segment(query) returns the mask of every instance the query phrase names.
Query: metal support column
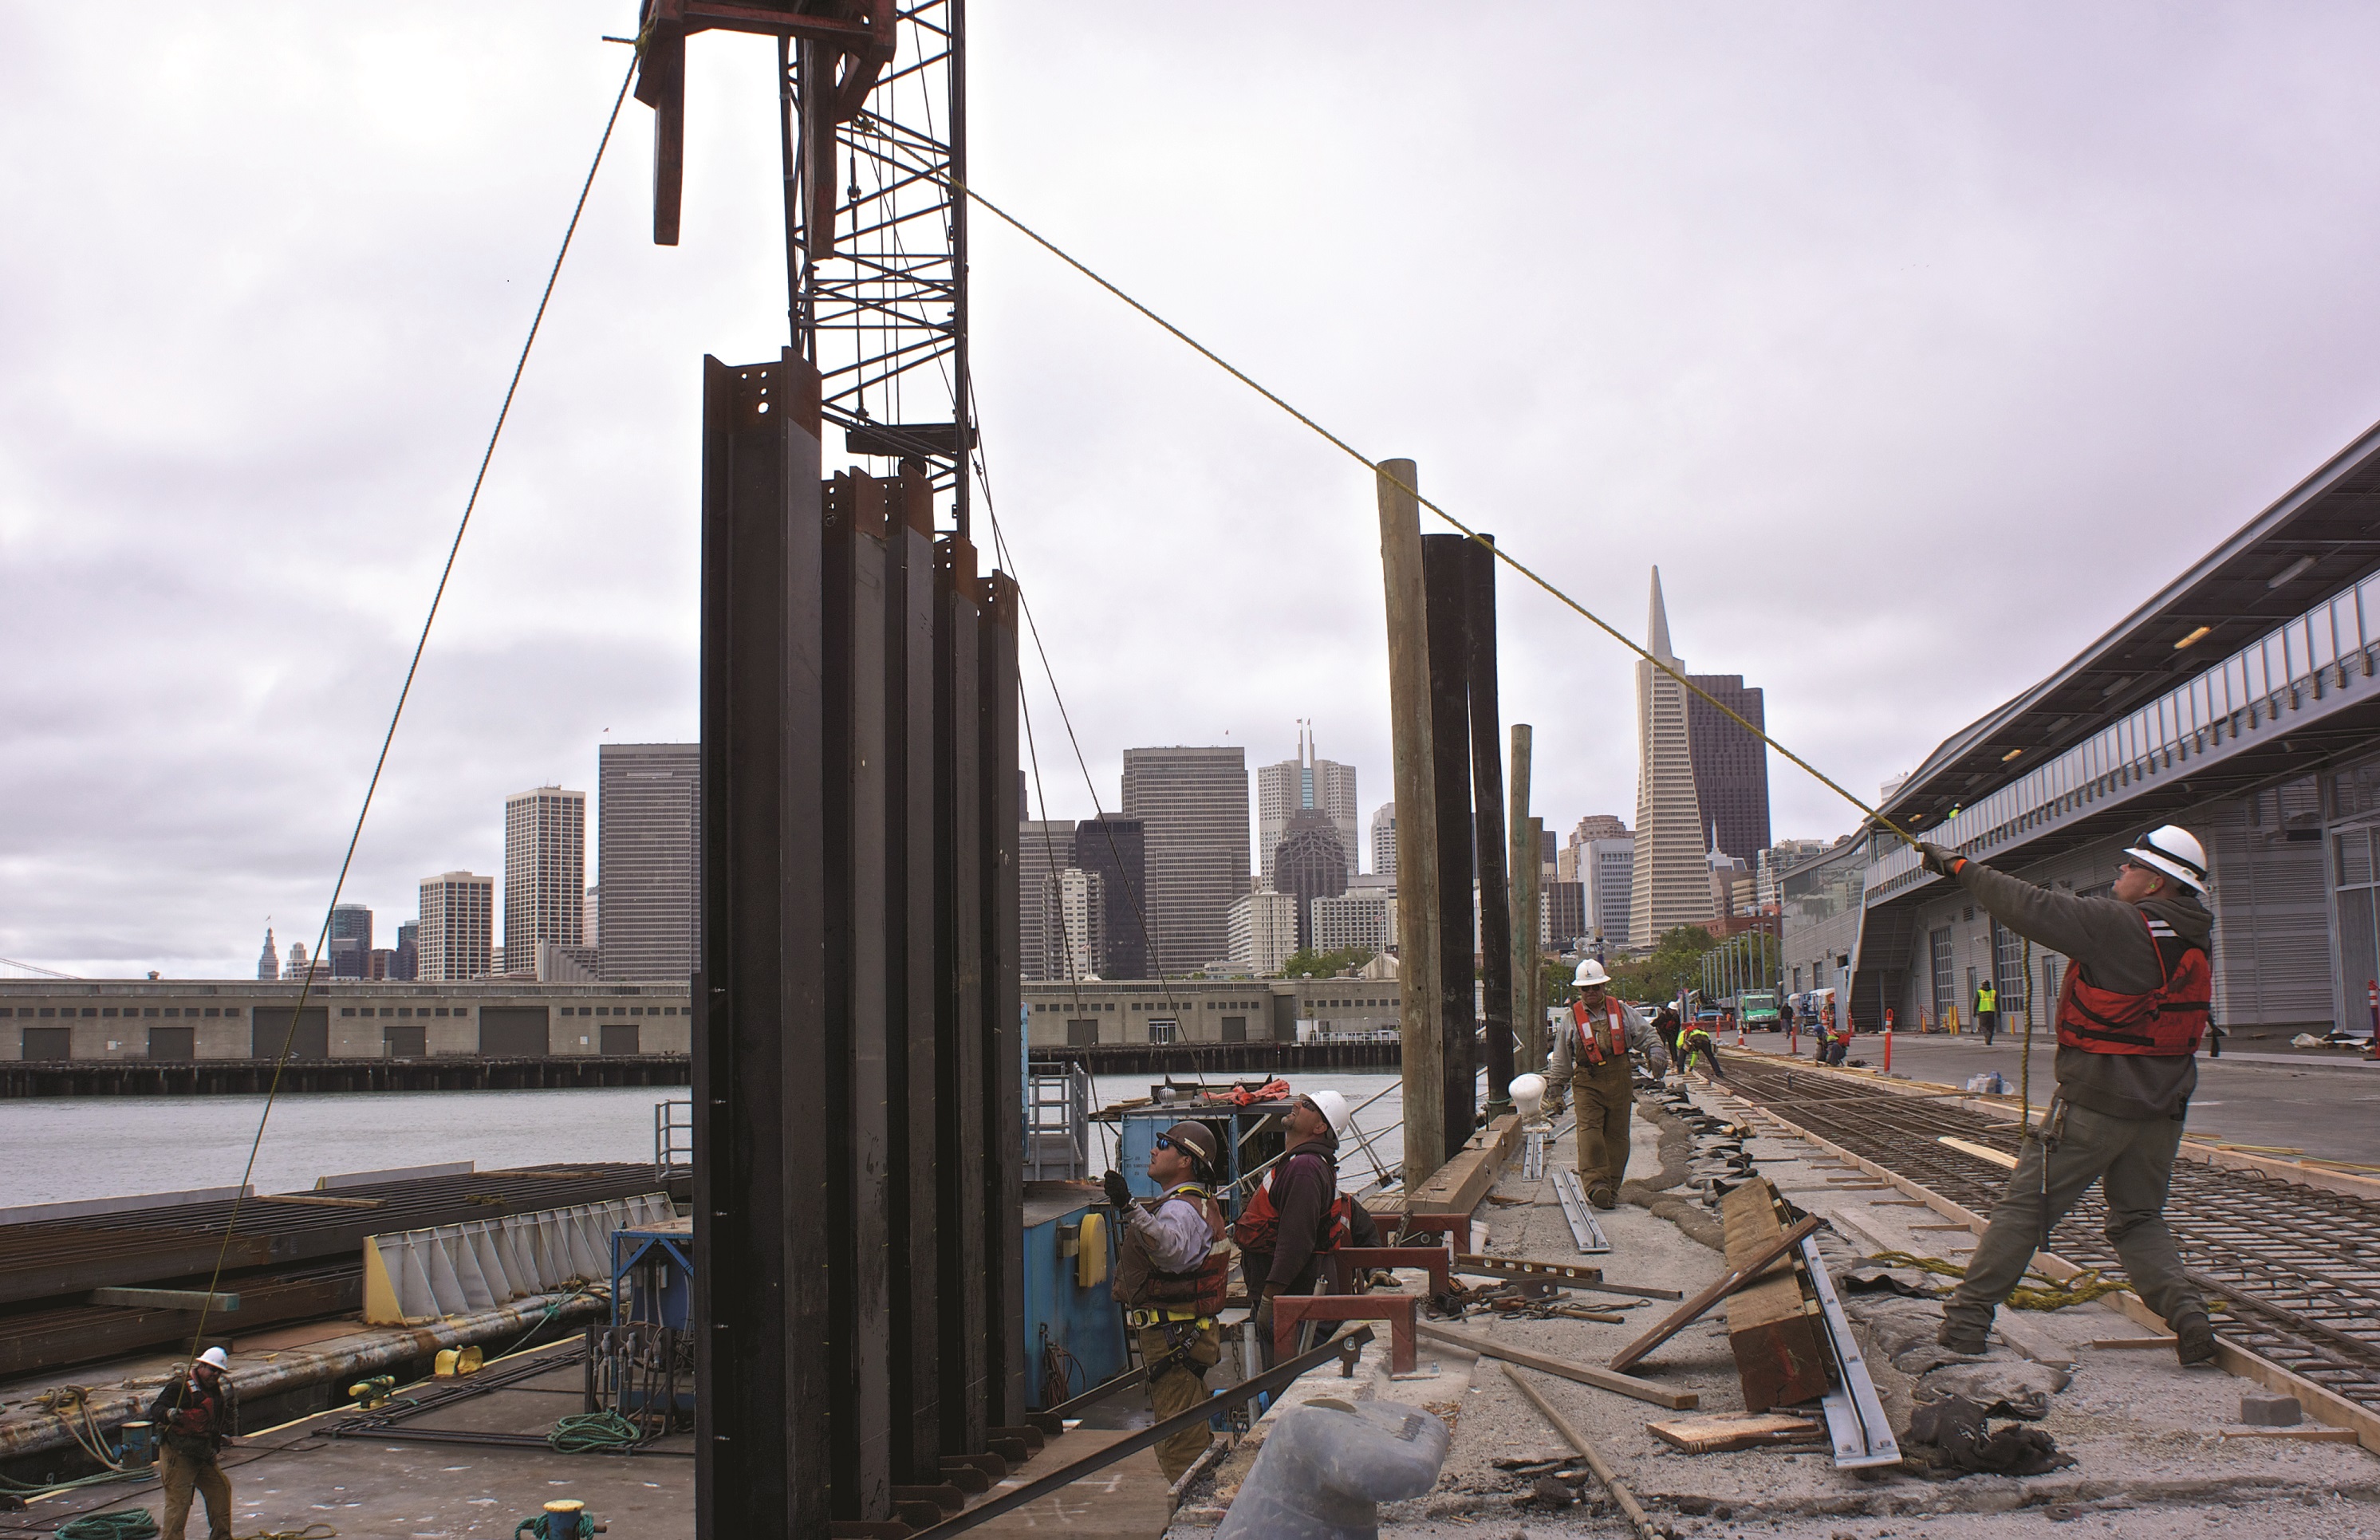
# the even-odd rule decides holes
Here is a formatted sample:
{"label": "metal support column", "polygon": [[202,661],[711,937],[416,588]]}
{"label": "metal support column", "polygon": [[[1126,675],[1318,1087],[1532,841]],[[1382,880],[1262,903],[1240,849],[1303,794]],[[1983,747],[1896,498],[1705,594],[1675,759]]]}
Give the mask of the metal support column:
{"label": "metal support column", "polygon": [[941,1437],[945,1457],[985,1449],[988,1426],[986,1247],[987,1134],[982,1087],[985,1073],[982,766],[978,705],[980,605],[975,548],[963,536],[946,535],[936,544],[934,683],[937,726],[934,805],[938,947],[944,964],[938,979],[937,1065],[938,1221],[941,1239],[939,1345]]}
{"label": "metal support column", "polygon": [[1474,905],[1475,831],[1473,823],[1469,637],[1466,620],[1470,540],[1459,535],[1425,535],[1423,542],[1439,905],[1439,978],[1443,1042],[1442,1123],[1447,1152],[1462,1148],[1475,1130],[1476,1028],[1478,1018],[1475,995],[1475,914]]}
{"label": "metal support column", "polygon": [[1512,960],[1505,797],[1498,680],[1496,563],[1491,536],[1484,534],[1463,545],[1468,570],[1465,594],[1473,795],[1476,821],[1477,899],[1486,1110],[1491,1119],[1511,1110],[1509,1086],[1513,1072]]}
{"label": "metal support column", "polygon": [[987,1150],[980,1200],[984,1227],[984,1340],[988,1426],[1013,1427],[1025,1423],[1026,1402],[1023,1271],[1024,1030],[1018,981],[1019,916],[1017,766],[1019,759],[1016,585],[997,570],[981,584],[981,620],[977,647],[980,774],[976,794],[979,813],[982,942],[983,1123]]}

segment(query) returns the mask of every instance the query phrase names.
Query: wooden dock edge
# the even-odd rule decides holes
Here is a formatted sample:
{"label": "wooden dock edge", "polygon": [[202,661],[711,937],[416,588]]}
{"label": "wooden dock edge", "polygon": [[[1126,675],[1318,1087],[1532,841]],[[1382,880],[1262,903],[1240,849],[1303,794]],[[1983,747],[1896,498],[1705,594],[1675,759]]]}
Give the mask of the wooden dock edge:
{"label": "wooden dock edge", "polygon": [[1476,1133],[1446,1164],[1411,1193],[1402,1206],[1402,1212],[1420,1215],[1471,1215],[1491,1190],[1519,1143],[1521,1121],[1516,1113],[1493,1119],[1487,1128]]}
{"label": "wooden dock edge", "polygon": [[[2380,1415],[2257,1354],[2217,1338],[2217,1365],[2236,1376],[2251,1380],[2268,1389],[2297,1398],[2307,1413],[2328,1425],[2354,1430],[2362,1448],[2380,1454]],[[1980,1234],[1987,1220],[1925,1187],[1750,1102],[1742,1103],[1760,1118],[1845,1162],[1853,1165]],[[2128,1291],[2103,1296],[2103,1300],[2138,1323],[2159,1332],[2170,1330],[2166,1322],[2135,1295]],[[2064,1282],[2085,1269],[2052,1253],[2036,1252],[2033,1264],[2052,1279]]]}

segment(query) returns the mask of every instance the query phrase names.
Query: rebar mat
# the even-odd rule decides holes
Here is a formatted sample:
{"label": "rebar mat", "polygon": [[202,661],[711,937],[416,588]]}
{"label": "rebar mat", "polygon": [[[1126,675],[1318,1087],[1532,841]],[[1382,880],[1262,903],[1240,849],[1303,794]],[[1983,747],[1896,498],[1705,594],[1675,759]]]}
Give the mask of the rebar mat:
{"label": "rebar mat", "polygon": [[[2359,1404],[2380,1411],[2380,1203],[2252,1173],[2181,1159],[2176,1165],[2165,1217],[2191,1278],[2208,1296],[2220,1336]],[[2022,1137],[2016,1126],[1959,1107],[1730,1057],[1727,1089],[1863,1158],[1875,1161],[1973,1212],[1988,1216],[2008,1181],[2007,1172],[1937,1142],[1945,1134],[2015,1154]],[[2122,1265],[2104,1234],[2108,1216],[2096,1185],[2053,1231],[2049,1249],[2071,1262],[2121,1278]]]}

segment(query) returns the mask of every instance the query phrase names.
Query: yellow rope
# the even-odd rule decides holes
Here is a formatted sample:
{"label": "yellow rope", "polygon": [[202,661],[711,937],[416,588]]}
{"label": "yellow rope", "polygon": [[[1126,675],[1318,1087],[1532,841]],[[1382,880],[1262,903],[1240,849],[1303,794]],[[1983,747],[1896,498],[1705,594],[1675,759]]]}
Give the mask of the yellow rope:
{"label": "yellow rope", "polygon": [[[2085,1269],[2079,1272],[2062,1287],[2037,1288],[2021,1285],[2010,1292],[2006,1303],[2016,1308],[2034,1310],[2054,1310],[2095,1300],[2109,1293],[2130,1291],[2129,1284],[2103,1279],[2096,1269]],[[1968,1269],[1942,1260],[1898,1251],[1888,1251],[1872,1254],[1864,1260],[1899,1267],[1907,1267],[1954,1279],[1964,1279]],[[2043,1279],[2046,1284],[2053,1282],[2037,1269],[2028,1269],[2024,1276]]]}
{"label": "yellow rope", "polygon": [[1694,683],[1676,666],[1656,656],[1513,556],[1506,547],[1491,541],[1312,418],[970,187],[952,177],[953,191],[971,200],[1145,317],[1373,473],[1391,484],[1556,600],[1718,710],[1888,831],[1913,845],[1916,837]]}

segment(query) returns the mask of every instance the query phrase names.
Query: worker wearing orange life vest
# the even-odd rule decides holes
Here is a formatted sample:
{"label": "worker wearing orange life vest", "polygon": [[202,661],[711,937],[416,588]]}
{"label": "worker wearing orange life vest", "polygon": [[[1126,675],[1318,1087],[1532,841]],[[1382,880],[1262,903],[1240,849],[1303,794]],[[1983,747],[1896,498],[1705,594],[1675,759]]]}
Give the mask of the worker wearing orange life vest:
{"label": "worker wearing orange life vest", "polygon": [[[1220,1146],[1215,1131],[1204,1122],[1184,1120],[1157,1137],[1147,1172],[1161,1190],[1160,1198],[1136,1202],[1120,1173],[1106,1173],[1107,1194],[1123,1218],[1112,1291],[1135,1332],[1154,1413],[1160,1422],[1206,1400],[1205,1375],[1220,1358],[1220,1339],[1215,1317],[1221,1311],[1228,1289],[1229,1256],[1223,1211],[1208,1188]],[[1157,1446],[1156,1456],[1169,1484],[1180,1478],[1205,1450],[1211,1436],[1204,1425],[1179,1432]]]}
{"label": "worker wearing orange life vest", "polygon": [[2216,1349],[2202,1295],[2186,1276],[2162,1213],[2196,1074],[2195,1052],[2211,1022],[2212,985],[2206,856],[2199,840],[2176,825],[2154,830],[2124,851],[2109,897],[2087,897],[2016,879],[1933,843],[1920,846],[1926,869],[1952,878],[2002,926],[2070,960],[2056,1013],[2058,1090],[2037,1133],[2031,1133],[1965,1277],[1945,1307],[1940,1344],[1960,1352],[1982,1352],[1994,1315],[2054,1227],[2095,1182],[2102,1184],[2108,1236],[2135,1291],[2175,1331],[2177,1354],[2184,1364],[2214,1362]]}
{"label": "worker wearing orange life vest", "polygon": [[1591,957],[1580,962],[1573,978],[1574,997],[1569,1021],[1556,1036],[1548,1078],[1557,1091],[1567,1082],[1577,1111],[1577,1169],[1590,1202],[1599,1208],[1614,1208],[1629,1157],[1630,1120],[1633,1105],[1633,1078],[1629,1060],[1631,1049],[1642,1052],[1650,1066],[1665,1070],[1669,1061],[1658,1037],[1627,1004],[1609,994],[1609,976],[1599,961]]}
{"label": "worker wearing orange life vest", "polygon": [[1261,1348],[1270,1363],[1272,1328],[1270,1301],[1277,1295],[1312,1293],[1326,1253],[1348,1243],[1354,1201],[1339,1191],[1336,1163],[1338,1141],[1352,1118],[1345,1098],[1336,1092],[1325,1090],[1295,1097],[1284,1122],[1285,1152],[1251,1192],[1232,1235],[1242,1251],[1243,1271]]}

